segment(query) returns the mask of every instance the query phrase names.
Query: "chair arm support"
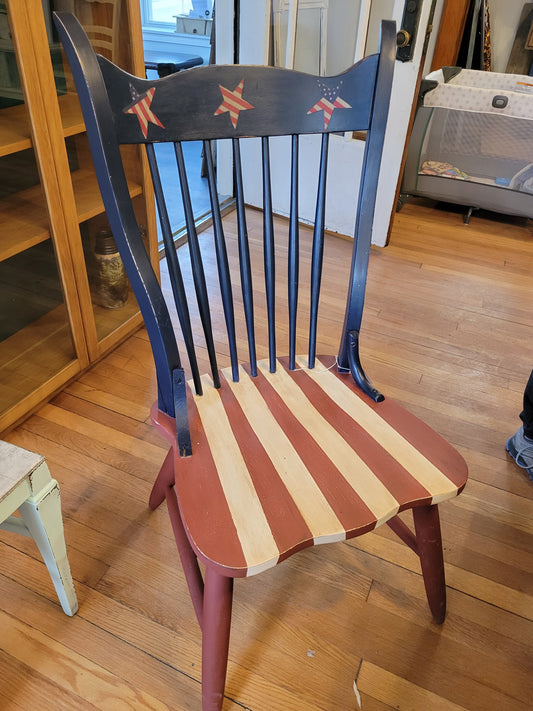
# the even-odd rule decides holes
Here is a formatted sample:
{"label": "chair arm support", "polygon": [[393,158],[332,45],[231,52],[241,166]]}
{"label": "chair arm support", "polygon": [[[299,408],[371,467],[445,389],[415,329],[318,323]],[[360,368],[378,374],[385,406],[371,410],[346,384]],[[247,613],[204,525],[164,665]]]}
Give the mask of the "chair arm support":
{"label": "chair arm support", "polygon": [[373,385],[365,373],[362,366],[359,355],[359,332],[355,330],[349,330],[346,335],[348,346],[347,353],[348,355],[349,369],[354,380],[363,392],[376,402],[382,402],[385,398]]}
{"label": "chair arm support", "polygon": [[179,451],[181,457],[192,456],[192,448],[189,427],[187,407],[186,384],[184,370],[181,368],[175,368],[172,373],[174,401],[174,406],[176,426],[176,433]]}

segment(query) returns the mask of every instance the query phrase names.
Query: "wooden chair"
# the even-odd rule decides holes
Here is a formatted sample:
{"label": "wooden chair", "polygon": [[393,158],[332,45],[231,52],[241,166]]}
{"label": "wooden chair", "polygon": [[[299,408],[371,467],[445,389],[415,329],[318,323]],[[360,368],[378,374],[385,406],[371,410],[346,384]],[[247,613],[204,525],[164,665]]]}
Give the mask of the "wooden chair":
{"label": "wooden chair", "polygon": [[[78,610],[78,605],[68,561],[64,537],[59,488],[57,482],[51,476],[44,457],[6,442],[0,440],[0,528],[30,537],[34,539],[47,567],[63,610],[70,617]],[[11,515],[18,510],[20,516]]]}
{"label": "wooden chair", "polygon": [[[460,493],[466,482],[466,466],[460,455],[430,428],[373,387],[361,367],[358,347],[376,191],[395,54],[395,25],[383,23],[381,49],[341,75],[325,79],[273,67],[209,66],[151,81],[130,76],[104,58],[95,56],[74,17],[60,14],[56,21],[78,90],[107,215],[141,309],[152,347],[158,381],[158,401],[151,412],[154,424],[171,446],[151,493],[150,506],[154,510],[165,498],[202,636],[203,653],[202,688],[204,711],[222,708],[229,640],[233,579],[265,571],[307,546],[349,539],[386,523],[419,555],[430,608],[437,623],[445,616],[445,581],[437,504]],[[329,131],[367,130],[352,263],[345,313],[338,314],[339,349],[337,355],[317,355],[317,320],[324,242],[324,222]],[[119,149],[121,143],[145,143],[151,168],[175,302],[190,369],[189,380],[182,367],[169,311],[146,253],[130,201]],[[251,265],[244,201],[240,145],[249,136],[259,136],[262,151],[264,283],[267,304],[268,358],[256,358],[253,294],[255,264]],[[288,357],[278,356],[279,317],[274,286],[277,243],[274,235],[269,157],[270,136],[287,135],[292,168],[288,251]],[[310,290],[299,290],[298,134],[319,133],[320,162],[316,214],[312,243]],[[213,249],[219,283],[215,291],[207,287],[203,259],[210,246],[196,234],[183,161],[182,141],[203,139],[213,214]],[[185,288],[179,255],[174,246],[152,142],[173,141],[185,210],[194,287]],[[238,234],[238,265],[231,270],[211,157],[213,139],[230,138],[233,146]],[[231,365],[218,370],[210,305],[220,292]],[[212,372],[200,374],[188,300],[198,309]],[[297,303],[309,299],[308,353],[297,355]],[[241,363],[237,352],[242,330],[247,334],[246,363]],[[414,532],[396,515],[407,508],[413,510]],[[233,298],[232,280],[240,274],[239,294]],[[243,312],[246,325],[241,328],[236,315]],[[206,566],[203,576],[197,561]]]}

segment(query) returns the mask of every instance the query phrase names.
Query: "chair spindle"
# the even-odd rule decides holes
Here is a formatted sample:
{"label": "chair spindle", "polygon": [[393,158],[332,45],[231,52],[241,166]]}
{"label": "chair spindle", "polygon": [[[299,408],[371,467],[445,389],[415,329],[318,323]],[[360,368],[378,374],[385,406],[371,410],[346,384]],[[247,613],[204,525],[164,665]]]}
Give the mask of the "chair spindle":
{"label": "chair spindle", "polygon": [[262,141],[263,200],[263,237],[265,284],[267,311],[269,352],[269,371],[273,373],[276,369],[276,345],[275,322],[275,270],[274,237],[271,181],[269,138],[263,136]]}
{"label": "chair spindle", "polygon": [[239,139],[234,138],[232,141],[235,183],[238,237],[239,263],[245,320],[247,332],[250,365],[252,376],[257,376],[257,367],[253,305],[253,291],[251,266],[245,207],[241,156]]}
{"label": "chair spindle", "polygon": [[319,297],[320,291],[323,257],[326,195],[327,162],[328,158],[329,134],[323,133],[322,139],[315,219],[313,238],[311,269],[311,298],[309,344],[308,367],[313,368],[315,363]]}
{"label": "chair spindle", "polygon": [[299,264],[299,195],[298,191],[299,169],[299,136],[295,133],[292,137],[291,152],[291,177],[290,200],[289,242],[288,253],[288,292],[289,314],[289,366],[290,370],[295,370],[297,312],[298,298]]}
{"label": "chair spindle", "polygon": [[213,336],[206,280],[192,206],[189,187],[181,142],[174,142],[176,157],[181,188],[188,239],[189,251],[196,296],[210,364],[214,384],[216,388],[220,387],[220,383]]}
{"label": "chair spindle", "polygon": [[235,329],[234,307],[228,258],[218,196],[214,167],[211,141],[203,140],[203,151],[206,163],[213,227],[214,239],[220,288],[227,331],[231,362],[233,381],[239,381],[238,360]]}
{"label": "chair spindle", "polygon": [[170,277],[172,291],[180,325],[183,334],[195,389],[198,394],[202,394],[202,388],[199,370],[194,347],[191,323],[182,274],[174,242],[160,176],[153,144],[147,142],[146,150],[154,191]]}

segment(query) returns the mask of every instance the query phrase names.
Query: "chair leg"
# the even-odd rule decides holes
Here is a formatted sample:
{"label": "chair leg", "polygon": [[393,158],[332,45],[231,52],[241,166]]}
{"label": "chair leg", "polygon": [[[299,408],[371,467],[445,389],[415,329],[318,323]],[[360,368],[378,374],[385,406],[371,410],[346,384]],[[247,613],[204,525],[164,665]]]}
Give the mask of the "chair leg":
{"label": "chair leg", "polygon": [[202,711],[220,711],[223,702],[229,645],[233,586],[233,579],[219,574],[209,567],[206,569],[203,614],[202,641]]}
{"label": "chair leg", "polygon": [[167,489],[174,484],[174,452],[172,446],[168,452],[162,465],[155,482],[152,488],[149,500],[149,508],[154,511],[165,499]]}
{"label": "chair leg", "polygon": [[63,610],[69,616],[74,615],[78,608],[78,604],[67,555],[63,526],[59,487],[56,481],[51,479],[51,484],[20,505],[19,512],[30,534],[35,541],[48,570]]}
{"label": "chair leg", "polygon": [[444,621],[446,610],[446,592],[444,566],[441,534],[439,514],[437,505],[428,505],[413,508],[413,516],[418,549],[428,602],[435,622],[440,624]]}
{"label": "chair leg", "polygon": [[194,608],[200,627],[203,625],[203,615],[204,583],[196,555],[189,542],[183,524],[174,488],[167,488],[167,505],[170,519],[183,570],[186,579]]}
{"label": "chair leg", "polygon": [[182,566],[198,621],[202,627],[203,605],[203,594],[204,584],[197,558],[190,544],[183,526],[174,487],[175,480],[174,461],[175,455],[174,448],[170,447],[150,494],[149,504],[150,510],[155,510],[162,502],[166,498],[171,523]]}

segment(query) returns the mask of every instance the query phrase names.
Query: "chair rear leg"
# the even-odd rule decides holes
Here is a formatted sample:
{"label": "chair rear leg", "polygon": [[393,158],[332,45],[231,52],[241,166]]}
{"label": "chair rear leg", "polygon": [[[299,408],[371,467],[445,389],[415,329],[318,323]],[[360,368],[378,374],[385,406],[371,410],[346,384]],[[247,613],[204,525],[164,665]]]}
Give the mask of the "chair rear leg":
{"label": "chair rear leg", "polygon": [[205,576],[202,635],[202,711],[220,711],[223,702],[229,645],[233,586],[233,579],[219,574],[207,566]]}
{"label": "chair rear leg", "polygon": [[174,454],[172,446],[166,456],[152,489],[149,500],[149,509],[154,510],[165,500],[166,494],[166,490],[174,484]]}
{"label": "chair rear leg", "polygon": [[434,619],[439,624],[443,622],[446,614],[446,596],[445,577],[439,514],[437,505],[427,505],[413,508],[413,515],[417,544],[428,602]]}

